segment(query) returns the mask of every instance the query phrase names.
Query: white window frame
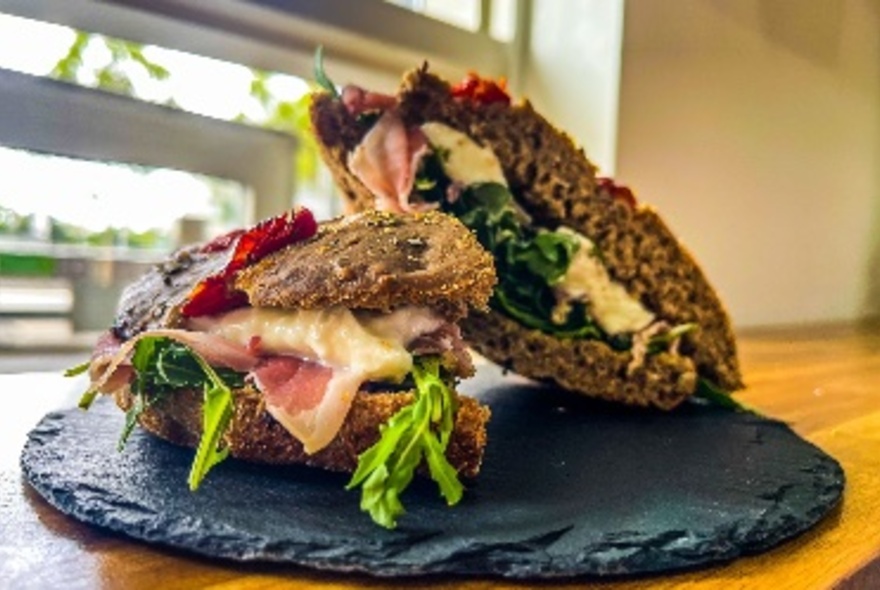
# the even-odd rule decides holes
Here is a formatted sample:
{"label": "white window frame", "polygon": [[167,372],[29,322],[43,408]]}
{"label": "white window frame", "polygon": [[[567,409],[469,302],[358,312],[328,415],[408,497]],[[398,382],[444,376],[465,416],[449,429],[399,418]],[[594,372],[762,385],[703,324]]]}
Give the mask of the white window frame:
{"label": "white window frame", "polygon": [[[519,32],[511,44],[493,40],[488,33],[491,0],[482,0],[482,21],[479,32],[466,31],[380,0],[47,0],[1,0],[0,11],[145,44],[153,44],[262,69],[311,78],[315,46],[325,45],[326,67],[336,83],[355,82],[370,89],[391,90],[397,87],[401,73],[427,60],[435,72],[454,80],[470,69],[492,76],[506,76],[516,92],[524,36]],[[289,206],[293,188],[288,147],[277,134],[172,111],[131,99],[45,81],[28,81],[7,77],[7,87],[0,89],[6,112],[16,111],[0,128],[0,143],[13,134],[21,147],[81,157],[185,169],[239,181],[255,190],[253,217],[263,218]],[[41,102],[72,102],[59,122],[49,107],[42,114],[32,110],[24,117],[27,96],[10,101],[17,93],[33,92]],[[158,129],[179,128],[180,141],[159,142]],[[532,0],[519,0],[517,31],[521,31]],[[265,154],[260,158],[234,157],[241,153]],[[112,122],[102,108],[117,113]],[[81,124],[74,133],[73,127],[86,120],[96,124]],[[252,153],[246,145],[261,144]],[[184,130],[191,126],[199,132]]]}
{"label": "white window frame", "polygon": [[380,0],[2,0],[0,11],[146,44],[153,44],[238,63],[264,70],[281,72],[311,78],[313,52],[318,45],[324,45],[327,68],[337,83],[356,82],[364,86],[390,90],[395,87],[402,72],[426,61],[441,75],[454,79],[472,69],[489,76],[507,76],[512,84],[516,81],[522,45],[525,41],[522,24],[532,0],[517,0],[518,26],[514,41],[505,43],[492,39],[488,31],[491,0],[481,0],[483,11],[480,31],[467,31]]}
{"label": "white window frame", "polygon": [[122,162],[154,167],[171,168],[233,180],[242,184],[252,195],[246,208],[252,212],[249,222],[279,213],[290,207],[294,188],[291,165],[296,141],[291,136],[275,132],[217,120],[135,100],[122,96],[0,69],[0,144],[11,147],[84,159]]}

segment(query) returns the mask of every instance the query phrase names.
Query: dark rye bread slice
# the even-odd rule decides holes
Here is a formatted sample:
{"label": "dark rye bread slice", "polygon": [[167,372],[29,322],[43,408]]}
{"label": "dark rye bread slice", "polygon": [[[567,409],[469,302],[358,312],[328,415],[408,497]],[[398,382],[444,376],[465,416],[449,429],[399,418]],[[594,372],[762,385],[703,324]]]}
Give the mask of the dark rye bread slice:
{"label": "dark rye bread slice", "polygon": [[[247,293],[251,306],[315,309],[336,305],[385,311],[400,305],[422,305],[431,307],[454,321],[465,315],[468,307],[485,308],[495,282],[493,261],[469,231],[455,218],[437,213],[414,216],[398,216],[370,211],[360,215],[320,223],[316,236],[281,250],[239,273],[236,285]],[[222,269],[229,256],[222,252],[204,252],[199,244],[179,250],[124,289],[112,330],[123,342],[146,330],[179,326],[184,320],[178,311],[197,283]]]}
{"label": "dark rye bread slice", "polygon": [[350,308],[386,311],[405,305],[425,306],[438,310],[454,321],[464,316],[469,306],[484,309],[496,280],[492,256],[484,251],[472,233],[454,217],[435,212],[403,216],[369,210],[357,215],[341,218],[321,224],[315,237],[280,250],[241,272],[236,279],[236,287],[246,292],[252,306],[294,309],[320,309],[338,305]]}
{"label": "dark rye bread slice", "polygon": [[[328,446],[311,455],[304,452],[302,445],[265,411],[262,395],[250,387],[233,391],[234,415],[223,438],[231,456],[248,461],[270,464],[303,464],[335,471],[354,472],[359,455],[379,439],[378,425],[383,424],[398,410],[413,400],[412,393],[358,393],[340,432]],[[144,429],[161,438],[179,445],[197,448],[202,430],[202,391],[182,390],[149,406],[139,417],[139,423]],[[459,396],[455,424],[446,455],[448,460],[464,476],[475,477],[479,471],[486,442],[486,424],[490,415],[489,409],[470,398]],[[114,394],[115,402],[126,412],[134,401],[127,386]]]}
{"label": "dark rye bread slice", "polygon": [[[558,340],[524,327],[491,310],[487,315],[472,314],[462,325],[466,337],[477,350],[494,361],[529,377],[549,380],[589,395],[641,405],[670,408],[693,392],[698,374],[731,391],[742,387],[733,331],[724,307],[696,262],[651,208],[644,206],[632,208],[597,188],[594,167],[572,140],[535,112],[527,101],[517,105],[481,104],[451,98],[449,85],[423,68],[407,73],[398,95],[400,112],[408,126],[436,120],[466,133],[480,144],[491,148],[498,158],[513,193],[537,224],[551,229],[564,224],[591,238],[599,248],[610,275],[659,317],[673,325],[696,322],[700,330],[684,337],[680,347],[684,356],[665,354],[650,357],[644,367],[630,374],[631,352],[617,352],[603,344]],[[350,115],[341,102],[319,93],[313,101],[311,118],[322,153],[353,211],[374,207],[375,197],[347,169],[348,153],[358,145],[369,128]]]}

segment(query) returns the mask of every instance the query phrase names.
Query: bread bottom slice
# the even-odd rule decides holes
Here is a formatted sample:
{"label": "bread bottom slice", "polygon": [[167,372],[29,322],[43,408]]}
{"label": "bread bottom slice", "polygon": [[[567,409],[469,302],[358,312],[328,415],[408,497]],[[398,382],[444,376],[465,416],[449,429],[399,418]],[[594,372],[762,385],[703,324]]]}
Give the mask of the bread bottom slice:
{"label": "bread bottom slice", "polygon": [[[414,400],[412,392],[358,392],[341,430],[330,444],[314,454],[305,453],[302,444],[283,428],[265,409],[262,395],[251,386],[233,391],[234,415],[223,439],[232,457],[248,461],[269,464],[302,464],[336,471],[353,472],[358,462],[358,455],[374,444],[379,439],[379,428],[397,411]],[[141,414],[138,422],[147,431],[169,442],[193,448],[197,447],[202,431],[202,392],[197,390],[181,390],[165,396]],[[447,458],[463,477],[475,477],[479,472],[487,439],[486,424],[490,415],[490,409],[471,398],[460,396],[458,400],[455,427],[447,449]],[[127,386],[117,391],[114,396],[117,405],[126,412],[131,406],[134,398]]]}
{"label": "bread bottom slice", "polygon": [[629,351],[617,351],[601,340],[560,339],[537,330],[526,328],[496,311],[485,313],[471,313],[462,326],[464,338],[480,353],[503,367],[535,380],[551,382],[564,388],[588,396],[635,406],[651,406],[663,409],[672,409],[693,393],[697,384],[697,370],[691,358],[667,352],[648,355],[643,362],[631,367],[632,355]]}

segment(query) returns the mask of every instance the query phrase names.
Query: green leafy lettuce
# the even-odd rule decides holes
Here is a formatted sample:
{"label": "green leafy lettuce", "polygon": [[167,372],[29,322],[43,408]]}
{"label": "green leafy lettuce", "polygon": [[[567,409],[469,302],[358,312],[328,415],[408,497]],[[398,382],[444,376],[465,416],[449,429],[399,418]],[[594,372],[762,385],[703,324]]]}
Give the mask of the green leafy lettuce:
{"label": "green leafy lettuce", "polygon": [[315,81],[319,86],[330,94],[334,98],[339,98],[339,93],[336,87],[326,74],[323,65],[323,46],[318,45],[314,56],[313,73]]}
{"label": "green leafy lettuce", "polygon": [[710,381],[702,377],[698,379],[697,388],[693,396],[704,400],[712,404],[716,405],[739,412],[744,412],[756,414],[756,412],[734,399],[730,393],[722,389]]}
{"label": "green leafy lettuce", "polygon": [[[167,337],[143,337],[134,346],[131,362],[136,374],[131,386],[132,405],[126,414],[125,422],[117,447],[122,450],[143,412],[173,392],[185,389],[202,390],[204,396],[202,434],[188,480],[190,489],[195,490],[212,467],[227,457],[228,450],[222,447],[222,438],[233,415],[232,389],[243,387],[245,375],[228,369],[215,369],[208,365],[203,358],[188,347]],[[90,389],[83,396],[79,404],[84,410],[88,408],[97,394],[96,390]],[[80,374],[83,370],[81,365],[67,371],[67,375]]]}
{"label": "green leafy lettuce", "polygon": [[492,307],[508,315],[523,324],[560,338],[601,338],[604,334],[590,317],[582,303],[574,303],[561,318],[554,318],[554,309],[557,303],[553,288],[565,275],[580,245],[577,239],[564,232],[532,228],[515,206],[512,194],[505,186],[497,183],[483,183],[467,187],[456,201],[443,206],[455,215],[470,229],[474,231],[482,246],[494,254],[498,281],[491,302]]}
{"label": "green leafy lettuce", "polygon": [[425,460],[432,479],[437,483],[442,496],[450,506],[459,502],[464,491],[456,470],[447,460],[445,454],[454,425],[456,406],[454,393],[441,375],[438,357],[416,357],[412,374],[415,384],[414,400],[391,417],[388,422],[380,427],[380,439],[360,455],[358,466],[346,488],[350,490],[362,485],[361,509],[369,513],[375,522],[387,528],[396,527],[398,517],[406,512],[399,497],[412,480],[416,468]]}

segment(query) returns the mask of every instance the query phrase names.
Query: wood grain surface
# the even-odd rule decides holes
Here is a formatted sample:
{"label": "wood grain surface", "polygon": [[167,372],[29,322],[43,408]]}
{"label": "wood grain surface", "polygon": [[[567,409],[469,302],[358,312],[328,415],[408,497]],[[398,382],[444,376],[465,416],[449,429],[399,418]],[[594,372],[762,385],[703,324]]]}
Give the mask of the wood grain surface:
{"label": "wood grain surface", "polygon": [[[771,588],[775,589],[880,588],[880,324],[789,327],[740,334],[740,351],[748,387],[738,398],[762,413],[789,422],[795,430],[841,462],[848,478],[843,505],[812,531],[769,552],[716,567],[691,572],[630,580],[579,580],[575,583],[547,583],[541,587],[596,587],[610,590]],[[57,374],[25,373],[0,376],[0,396],[5,402],[0,415],[0,588],[241,588],[248,589],[286,587],[333,589],[417,587],[487,589],[536,587],[531,584],[482,579],[381,580],[362,576],[343,576],[287,567],[219,562],[141,543],[82,524],[54,510],[31,489],[22,477],[17,461],[27,432],[47,411],[75,404],[81,383],[62,380]]]}

